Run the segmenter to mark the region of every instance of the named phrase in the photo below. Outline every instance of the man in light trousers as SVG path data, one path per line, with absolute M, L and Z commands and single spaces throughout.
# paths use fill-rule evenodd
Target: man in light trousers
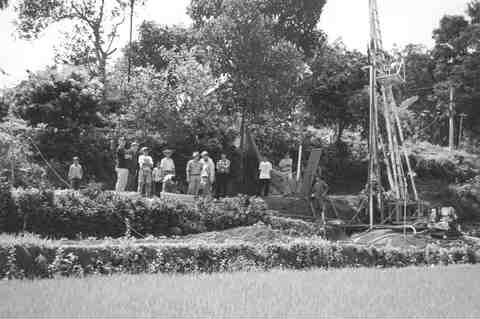
M 117 175 L 117 180 L 115 188 L 116 192 L 124 192 L 126 188 L 128 180 L 129 171 L 128 169 L 128 165 L 126 157 L 126 151 L 125 147 L 126 143 L 125 138 L 119 138 L 119 145 L 116 152 L 117 160 L 117 165 L 116 169 Z

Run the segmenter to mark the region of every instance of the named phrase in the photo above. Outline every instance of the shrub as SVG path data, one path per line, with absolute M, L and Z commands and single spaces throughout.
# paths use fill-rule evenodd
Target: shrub
M 473 220 L 478 219 L 480 210 L 480 175 L 479 175 L 459 185 L 451 185 L 449 188 L 450 195 L 456 200 L 457 206 L 461 214 L 460 218 L 467 220 Z
M 0 230 L 4 230 L 8 232 L 14 232 L 19 229 L 19 223 L 17 215 L 15 213 L 15 204 L 10 191 L 10 185 L 6 182 L 0 180 Z
M 479 174 L 480 172 L 480 163 L 476 154 L 471 154 L 461 150 L 457 150 L 451 151 L 447 148 L 425 142 L 421 142 L 413 144 L 407 144 L 406 147 L 413 163 L 414 169 L 419 176 L 426 177 L 440 178 L 450 182 L 463 182 Z
M 179 240 L 157 240 L 148 244 L 125 239 L 105 242 L 97 244 L 86 241 L 73 244 L 60 241 L 47 241 L 36 238 L 27 238 L 17 237 L 10 241 L 0 240 L 0 278 L 25 278 L 67 276 L 82 276 L 96 274 L 126 273 L 130 274 L 147 273 L 175 273 L 265 270 L 280 268 L 292 269 L 358 267 L 401 267 L 411 265 L 462 264 L 479 262 L 479 247 L 460 245 L 447 248 L 432 244 L 423 249 L 416 248 L 402 249 L 387 247 L 380 248 L 349 244 L 332 243 L 319 238 L 303 239 L 295 239 L 287 243 L 273 242 L 267 245 L 241 242 L 229 242 L 221 244 L 200 241 L 196 242 L 186 242 Z
M 161 236 L 193 234 L 208 231 L 217 231 L 236 227 L 252 225 L 260 221 L 277 229 L 288 229 L 296 234 L 305 235 L 321 235 L 321 230 L 318 226 L 300 221 L 284 218 L 276 217 L 273 212 L 267 211 L 265 203 L 259 198 L 238 197 L 225 199 L 216 202 L 210 201 L 199 201 L 195 203 L 181 203 L 175 200 L 154 198 L 146 199 L 134 193 L 118 193 L 106 191 L 93 191 L 78 192 L 67 190 L 55 191 L 32 189 L 18 189 L 13 192 L 13 197 L 16 205 L 8 209 L 17 221 L 14 228 L 8 231 L 12 232 L 25 231 L 53 238 L 120 237 L 128 233 L 136 237 L 148 235 Z

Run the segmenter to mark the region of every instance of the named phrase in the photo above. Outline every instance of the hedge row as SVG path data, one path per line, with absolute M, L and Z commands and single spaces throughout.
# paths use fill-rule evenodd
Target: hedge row
M 293 269 L 359 267 L 399 267 L 413 265 L 462 264 L 480 262 L 480 250 L 471 246 L 462 246 L 446 248 L 431 244 L 424 249 L 412 249 L 406 250 L 369 247 L 350 244 L 346 245 L 326 241 L 319 238 L 313 238 L 308 240 L 294 240 L 286 244 L 275 242 L 264 245 L 256 245 L 240 242 L 234 242 L 219 244 L 205 242 L 191 243 L 173 242 L 160 242 L 149 244 L 139 244 L 129 240 L 121 244 L 81 245 L 66 245 L 59 242 L 37 243 L 19 240 L 0 244 L 0 279 L 27 278 L 52 278 L 58 276 L 78 276 L 123 273 L 133 274 L 144 273 L 175 273 L 267 270 L 275 268 Z
M 238 197 L 224 199 L 220 201 L 201 201 L 194 203 L 184 203 L 167 199 L 146 199 L 134 194 L 118 194 L 114 192 L 92 192 L 56 191 L 32 189 L 25 190 L 17 189 L 12 193 L 0 192 L 0 205 L 9 206 L 0 211 L 0 232 L 18 233 L 29 232 L 52 238 L 81 238 L 94 237 L 98 238 L 109 237 L 117 238 L 126 235 L 138 237 L 150 235 L 159 236 L 182 235 L 221 230 L 242 226 L 249 226 L 261 221 L 276 228 L 289 229 L 301 235 L 316 235 L 322 233 L 322 229 L 314 224 L 277 217 L 271 212 L 267 211 L 265 203 L 259 198 Z

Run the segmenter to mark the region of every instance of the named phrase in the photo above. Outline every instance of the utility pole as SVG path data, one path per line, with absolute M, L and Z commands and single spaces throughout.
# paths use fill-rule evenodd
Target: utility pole
M 462 113 L 459 115 L 460 117 L 459 129 L 458 134 L 458 148 L 461 148 L 462 144 L 463 134 L 463 125 L 464 121 L 468 114 Z
M 133 20 L 134 8 L 135 0 L 130 0 L 130 16 L 129 45 L 128 64 L 127 79 L 127 83 L 130 83 L 131 73 L 131 65 L 132 45 L 133 25 Z
M 245 192 L 246 194 L 246 190 L 245 165 L 246 157 L 245 152 L 246 154 L 245 146 L 246 130 L 245 126 L 246 108 L 245 102 L 243 102 L 242 105 L 241 125 L 240 130 L 240 141 L 241 159 L 240 163 L 241 181 L 241 193 Z
M 454 151 L 454 88 L 452 84 L 450 84 L 449 95 L 450 95 L 449 106 L 449 147 L 450 151 Z

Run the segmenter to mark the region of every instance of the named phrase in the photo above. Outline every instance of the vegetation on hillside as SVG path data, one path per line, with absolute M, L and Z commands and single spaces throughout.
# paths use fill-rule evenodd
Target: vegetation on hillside
M 359 186 L 351 181 L 365 181 L 365 136 L 368 119 L 367 73 L 362 68 L 368 64 L 368 57 L 363 53 L 350 50 L 338 41 L 331 43 L 318 26 L 326 1 L 308 0 L 297 1 L 283 0 L 214 1 L 192 0 L 188 12 L 194 22 L 191 27 L 165 26 L 146 21 L 141 24 L 136 41 L 122 49 L 118 59 L 112 60 L 119 28 L 128 12 L 128 1 L 116 0 L 105 6 L 101 0 L 49 1 L 22 0 L 16 3 L 18 33 L 24 37 L 36 37 L 50 25 L 70 21 L 76 29 L 67 43 L 60 44 L 55 67 L 34 73 L 15 87 L 0 93 L 0 134 L 10 137 L 1 146 L 0 170 L 3 177 L 10 179 L 13 163 L 14 186 L 47 185 L 63 187 L 68 164 L 73 156 L 80 155 L 88 182 L 99 182 L 108 188 L 113 186 L 115 140 L 121 135 L 151 147 L 154 159 L 158 160 L 164 147 L 176 148 L 174 156 L 180 178 L 193 150 L 208 149 L 215 159 L 223 149 L 232 160 L 233 171 L 238 172 L 240 155 L 237 148 L 243 119 L 252 132 L 262 154 L 268 155 L 276 163 L 286 150 L 297 156 L 298 145 L 303 145 L 305 162 L 310 149 L 321 146 L 326 152 L 320 163 L 325 167 L 325 177 L 335 191 L 347 190 L 343 185 Z M 418 177 L 444 178 L 450 183 L 465 183 L 479 173 L 474 157 L 478 155 L 478 101 L 480 88 L 477 83 L 480 55 L 478 46 L 479 0 L 468 3 L 466 16 L 444 16 L 434 32 L 435 45 L 431 51 L 414 43 L 391 53 L 405 58 L 407 80 L 394 94 L 400 102 L 417 95 L 419 100 L 407 109 L 399 109 Z M 446 145 L 449 87 L 455 90 L 457 144 L 465 151 L 448 152 L 437 145 Z M 15 124 L 23 120 L 22 134 L 14 134 Z M 465 115 L 459 135 L 460 113 Z M 17 151 L 15 157 L 10 149 L 12 144 Z M 316 131 L 330 132 L 319 137 Z

